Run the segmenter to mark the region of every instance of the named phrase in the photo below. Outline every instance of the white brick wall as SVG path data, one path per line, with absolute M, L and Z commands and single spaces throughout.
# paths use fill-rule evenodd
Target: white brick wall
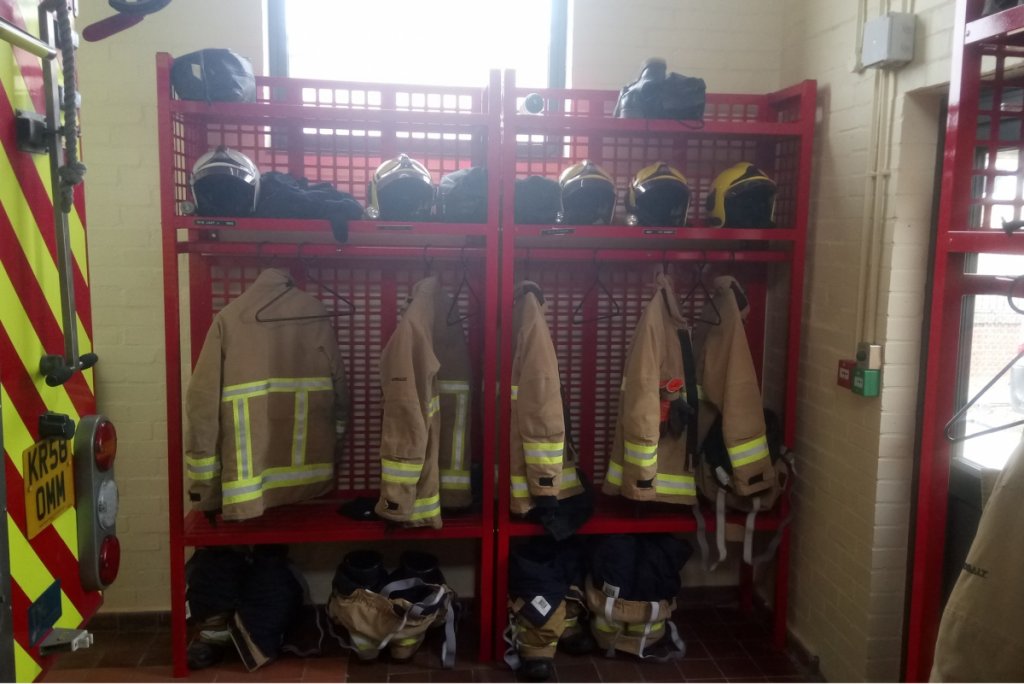
M 122 544 L 122 563 L 119 578 L 106 594 L 104 611 L 166 610 L 169 605 L 166 418 L 164 360 L 163 307 L 156 116 L 155 53 L 162 50 L 177 55 L 207 47 L 229 47 L 250 58 L 257 70 L 263 62 L 262 3 L 249 0 L 179 0 L 130 29 L 99 43 L 81 42 L 79 62 L 84 159 L 87 165 L 86 191 L 95 347 L 101 360 L 95 372 L 99 408 L 116 424 L 119 436 L 117 475 L 122 497 L 118 528 Z M 78 29 L 112 13 L 105 2 L 83 2 L 77 22 Z

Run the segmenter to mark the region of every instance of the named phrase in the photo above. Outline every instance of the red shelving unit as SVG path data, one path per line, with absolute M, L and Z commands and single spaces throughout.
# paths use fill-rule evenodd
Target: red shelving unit
M 476 381 L 474 393 L 473 454 L 484 474 L 494 470 L 495 398 L 493 387 L 497 372 L 500 77 L 496 71 L 482 88 L 441 88 L 258 77 L 256 103 L 210 103 L 175 100 L 170 83 L 171 55 L 157 54 L 157 87 L 166 340 L 171 599 L 174 676 L 187 675 L 184 561 L 187 548 L 207 545 L 449 539 L 475 540 L 478 549 L 476 615 L 482 639 L 480 659 L 490 659 L 493 602 L 494 478 L 482 477 L 480 510 L 470 514 L 445 516 L 443 529 L 408 529 L 377 522 L 356 522 L 336 512 L 343 499 L 377 495 L 379 486 L 380 394 L 377 363 L 412 285 L 430 270 L 455 294 L 464 317 Z M 334 320 L 352 394 L 352 413 L 335 495 L 322 500 L 273 509 L 254 521 L 209 523 L 202 515 L 185 509 L 183 485 L 182 364 L 195 362 L 214 314 L 245 289 L 267 265 L 289 269 L 298 286 L 322 299 L 329 310 L 343 311 L 342 296 L 355 304 L 355 314 Z M 187 214 L 190 172 L 197 158 L 220 143 L 246 154 L 263 172 L 280 171 L 315 182 L 326 181 L 365 204 L 367 183 L 379 163 L 403 152 L 425 164 L 437 182 L 442 175 L 471 165 L 488 168 L 490 205 L 486 224 L 465 224 L 352 221 L 347 243 L 335 242 L 327 221 L 241 218 L 209 219 Z M 188 316 L 191 360 L 182 347 L 182 315 Z
M 501 303 L 502 320 L 511 320 L 514 284 L 523 278 L 538 282 L 544 292 L 563 382 L 566 386 L 582 466 L 599 491 L 607 463 L 615 425 L 622 365 L 633 330 L 651 293 L 654 268 L 669 268 L 681 293 L 694 284 L 698 264 L 708 264 L 704 277 L 725 273 L 735 275 L 745 287 L 753 307 L 746 326 L 755 363 L 770 403 L 783 417 L 785 443 L 792 448 L 795 438 L 797 369 L 816 85 L 813 80 L 767 95 L 708 94 L 704 126 L 683 122 L 614 119 L 611 115 L 618 92 L 595 90 L 539 90 L 546 104 L 543 114 L 519 114 L 522 100 L 533 91 L 517 87 L 514 73 L 506 72 L 504 85 L 501 172 L 503 198 Z M 514 182 L 530 174 L 556 178 L 564 168 L 586 158 L 598 163 L 614 177 L 620 194 L 616 223 L 622 224 L 625 187 L 639 169 L 658 160 L 672 163 L 686 175 L 693 194 L 688 227 L 514 225 Z M 704 199 L 718 173 L 740 161 L 754 162 L 779 183 L 776 215 L 779 228 L 758 230 L 704 228 Z M 598 493 L 595 513 L 579 532 L 585 534 L 640 532 L 693 532 L 697 522 L 687 509 L 642 506 Z M 495 615 L 503 616 L 508 589 L 509 548 L 515 537 L 543 534 L 541 527 L 510 516 L 508 425 L 504 424 L 499 449 Z M 775 642 L 784 645 L 788 586 L 789 531 L 786 527 L 779 545 L 775 578 Z M 499 404 L 502 417 L 510 413 L 511 349 L 502 346 Z M 776 511 L 758 516 L 758 530 L 774 531 L 788 512 L 789 501 L 784 497 Z M 741 599 L 751 602 L 752 569 L 741 569 Z M 595 297 L 591 288 L 598 276 L 609 294 Z M 703 301 L 691 300 L 683 312 L 695 315 Z M 714 514 L 702 511 L 709 530 L 715 529 Z M 502 649 L 500 633 L 495 635 L 495 650 Z M 582 323 L 572 315 L 579 305 Z
M 1020 131 L 1024 125 L 1023 79 L 1016 65 L 1024 54 L 1024 7 L 1020 6 L 982 17 L 984 0 L 957 0 L 953 36 L 950 86 L 930 304 L 914 526 L 912 567 L 904 679 L 921 682 L 929 678 L 942 608 L 942 576 L 946 539 L 950 468 L 954 447 L 945 435 L 945 425 L 965 400 L 957 379 L 970 361 L 970 349 L 960 334 L 969 321 L 964 315 L 965 298 L 978 295 L 1008 296 L 1019 274 L 977 274 L 975 262 L 978 254 L 1024 255 L 1024 235 L 1004 232 L 1001 220 L 1020 221 L 1024 207 L 1019 189 L 1008 199 L 995 197 L 994 188 L 996 180 L 1022 184 L 1024 167 L 1003 165 L 1000 157 L 1019 155 L 1024 148 Z

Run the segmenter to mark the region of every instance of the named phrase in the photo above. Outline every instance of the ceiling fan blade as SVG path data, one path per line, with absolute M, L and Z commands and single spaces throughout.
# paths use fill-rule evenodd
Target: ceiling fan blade
M 118 13 L 111 16 L 91 24 L 83 29 L 81 35 L 86 41 L 93 42 L 102 40 L 139 23 L 144 19 L 145 14 L 128 14 Z

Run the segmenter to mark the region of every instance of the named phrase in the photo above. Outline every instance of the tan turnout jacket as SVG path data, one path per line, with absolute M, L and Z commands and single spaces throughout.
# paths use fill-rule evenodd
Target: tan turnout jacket
M 697 502 L 693 465 L 686 462 L 686 436 L 675 437 L 668 433 L 660 435 L 662 399 L 673 399 L 662 390 L 667 381 L 684 379 L 681 345 L 676 332 L 687 325 L 680 314 L 670 278 L 660 273 L 656 280 L 657 290 L 645 308 L 636 329 L 627 354 L 623 372 L 617 421 L 611 455 L 602 489 L 607 494 L 621 494 L 629 499 L 691 505 Z
M 983 510 L 976 535 L 941 618 L 930 680 L 938 682 L 1024 682 L 1024 631 L 1019 627 L 1024 611 L 1024 583 L 1020 578 L 1024 565 L 1024 512 L 1024 441 L 1016 449 L 999 476 L 992 493 Z
M 716 415 L 721 414 L 723 435 L 733 472 L 730 485 L 735 494 L 743 497 L 766 491 L 765 508 L 771 507 L 778 494 L 775 490 L 776 471 L 771 462 L 766 435 L 762 398 L 743 323 L 749 309 L 745 294 L 733 276 L 722 276 L 714 279 L 712 297 L 721 320 L 718 324 L 701 327 L 703 341 L 695 340 L 698 347 L 697 380 L 700 385 L 700 416 L 702 425 L 709 426 Z M 713 314 L 706 314 L 703 320 L 712 320 Z M 738 299 L 744 304 L 741 310 Z
M 214 317 L 188 386 L 185 403 L 186 417 L 185 456 L 190 498 L 199 511 L 222 511 L 225 520 L 243 520 L 261 515 L 265 509 L 318 497 L 334 488 L 336 443 L 343 430 L 349 404 L 344 372 L 333 326 L 321 301 L 295 287 L 286 272 L 269 268 L 245 291 Z M 323 318 L 258 322 L 255 315 L 264 307 L 261 317 L 274 319 L 311 316 Z
M 470 365 L 467 346 L 461 323 L 447 324 L 452 298 L 444 292 L 437 278 L 430 276 L 414 284 L 412 297 L 395 330 L 382 352 L 380 370 L 384 406 L 381 439 L 381 494 L 375 510 L 381 517 L 415 527 L 424 526 L 441 528 L 441 508 L 463 508 L 471 503 L 469 462 L 470 434 Z
M 511 469 L 511 512 L 522 516 L 535 506 L 535 497 L 555 497 L 562 499 L 582 493 L 571 448 L 567 449 L 560 381 L 555 349 L 546 320 L 542 294 L 536 283 L 524 282 L 516 287 L 513 320 L 513 355 L 511 385 L 510 451 Z

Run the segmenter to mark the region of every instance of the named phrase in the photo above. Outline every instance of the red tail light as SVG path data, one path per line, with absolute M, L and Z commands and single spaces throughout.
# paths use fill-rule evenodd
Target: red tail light
M 98 425 L 95 433 L 93 449 L 97 468 L 101 471 L 108 471 L 112 466 L 116 456 L 117 446 L 117 438 L 116 431 L 112 422 L 105 420 Z
M 114 536 L 106 536 L 101 545 L 98 562 L 99 568 L 99 579 L 104 586 L 111 584 L 116 579 L 119 569 L 121 552 L 118 539 Z

